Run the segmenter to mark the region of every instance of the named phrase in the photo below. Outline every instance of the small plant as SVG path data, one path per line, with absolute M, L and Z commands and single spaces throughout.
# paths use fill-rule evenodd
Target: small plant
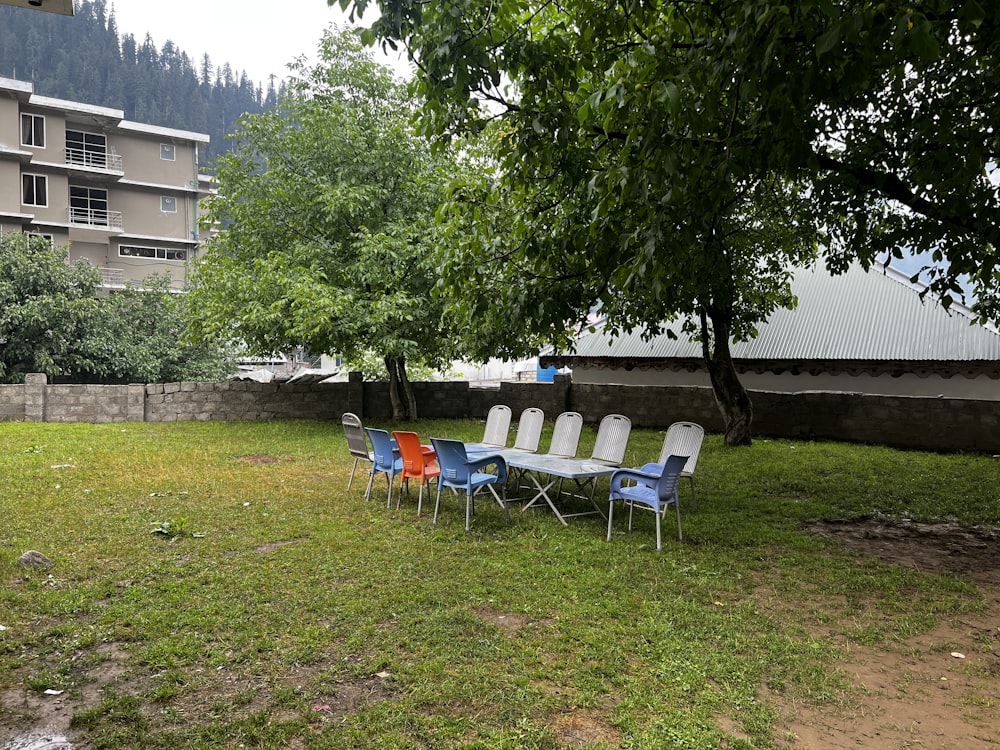
M 28 448 L 23 453 L 38 454 L 42 453 L 45 449 L 44 445 L 33 444 Z
M 198 538 L 205 536 L 202 533 L 190 532 L 187 529 L 187 519 L 184 517 L 180 517 L 175 520 L 169 520 L 154 522 L 150 533 L 163 535 L 171 539 L 187 536 Z

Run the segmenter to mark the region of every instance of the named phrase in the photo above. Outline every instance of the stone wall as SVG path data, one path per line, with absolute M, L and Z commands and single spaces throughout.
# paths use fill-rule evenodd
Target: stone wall
M 343 384 L 267 384 L 239 381 L 112 386 L 82 385 L 48 385 L 44 375 L 31 374 L 24 385 L 0 385 L 0 420 L 75 422 L 308 419 L 339 420 L 344 412 L 354 412 L 366 420 L 386 422 L 391 419 L 388 383 L 365 383 L 357 373 Z M 855 441 L 934 450 L 1000 453 L 1000 402 L 957 399 L 874 396 L 827 392 L 782 393 L 752 392 L 755 436 Z M 701 424 L 710 432 L 721 432 L 723 424 L 710 388 L 573 384 L 568 376 L 557 376 L 554 383 L 504 383 L 498 388 L 475 388 L 464 382 L 414 383 L 420 417 L 441 419 L 484 418 L 491 406 L 501 402 L 511 407 L 515 419 L 528 406 L 540 407 L 551 422 L 563 410 L 579 411 L 592 426 L 609 412 L 627 415 L 637 428 L 663 429 L 675 421 L 689 420 Z
M 186 421 L 219 421 L 293 419 L 339 420 L 348 407 L 349 383 L 319 384 L 274 383 L 268 384 L 244 381 L 224 381 L 213 383 L 178 383 L 152 384 L 144 386 L 145 396 L 144 420 L 155 422 Z
M 25 419 L 25 386 L 20 384 L 16 385 L 9 385 L 5 384 L 0 386 L 0 421 L 19 421 Z

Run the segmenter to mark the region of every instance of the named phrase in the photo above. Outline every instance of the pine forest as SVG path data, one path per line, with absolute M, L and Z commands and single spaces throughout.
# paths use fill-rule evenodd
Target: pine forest
M 226 135 L 234 131 L 237 119 L 245 113 L 256 114 L 274 106 L 277 96 L 275 75 L 270 78 L 266 92 L 243 72 L 235 73 L 227 62 L 216 67 L 206 53 L 197 63 L 169 40 L 159 50 L 148 33 L 142 41 L 129 34 L 119 35 L 113 13 L 106 0 L 78 0 L 74 17 L 28 11 L 0 4 L 0 76 L 33 83 L 35 92 L 45 96 L 122 110 L 127 120 L 210 134 L 211 140 L 201 156 L 201 163 L 208 166 L 229 147 Z

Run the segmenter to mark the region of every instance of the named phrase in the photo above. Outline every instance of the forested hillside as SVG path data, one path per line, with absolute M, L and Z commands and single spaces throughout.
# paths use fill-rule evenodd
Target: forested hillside
M 37 94 L 123 110 L 128 120 L 210 134 L 211 142 L 203 153 L 202 164 L 209 164 L 229 147 L 225 136 L 234 130 L 234 122 L 244 113 L 259 113 L 273 106 L 277 94 L 273 77 L 266 92 L 243 72 L 235 73 L 227 62 L 215 67 L 207 54 L 196 62 L 169 41 L 159 50 L 148 33 L 139 41 L 131 34 L 119 34 L 107 0 L 78 0 L 74 17 L 28 11 L 0 4 L 0 76 L 31 82 Z

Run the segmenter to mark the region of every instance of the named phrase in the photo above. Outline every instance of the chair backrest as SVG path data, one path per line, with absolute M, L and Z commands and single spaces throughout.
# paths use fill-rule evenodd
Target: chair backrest
M 631 421 L 623 415 L 617 414 L 608 414 L 601 420 L 594 448 L 590 460 L 613 466 L 620 466 L 624 459 L 631 428 Z
M 389 433 L 385 430 L 370 428 L 365 429 L 373 448 L 373 456 L 375 468 L 382 471 L 391 471 L 395 462 L 395 453 Z
M 404 476 L 423 476 L 425 466 L 429 462 L 425 461 L 424 455 L 418 434 L 411 431 L 393 431 L 392 437 L 396 442 L 402 462 Z
M 534 407 L 523 410 L 519 420 L 514 448 L 534 453 L 537 450 L 544 424 L 544 414 L 542 410 Z
M 494 405 L 488 412 L 485 430 L 482 443 L 486 445 L 502 447 L 506 446 L 511 419 L 511 408 L 505 405 Z
M 356 415 L 352 413 L 345 413 L 342 418 L 342 422 L 350 453 L 354 457 L 369 460 L 369 455 L 368 442 L 360 418 Z
M 430 438 L 435 451 L 440 469 L 440 475 L 441 481 L 450 484 L 467 484 L 469 479 L 468 456 L 464 445 L 461 441 L 439 438 Z
M 677 487 L 685 465 L 689 458 L 687 455 L 670 455 L 665 458 L 663 471 L 656 485 L 657 496 L 661 502 L 665 502 L 673 500 L 676 495 Z
M 584 419 L 581 414 L 576 412 L 563 412 L 556 419 L 548 455 L 571 458 L 576 456 Z
M 688 476 L 694 473 L 698 460 L 704 437 L 704 429 L 698 424 L 691 422 L 674 422 L 668 429 L 664 441 L 658 463 L 664 464 L 669 455 L 688 455 L 689 457 L 682 473 Z

